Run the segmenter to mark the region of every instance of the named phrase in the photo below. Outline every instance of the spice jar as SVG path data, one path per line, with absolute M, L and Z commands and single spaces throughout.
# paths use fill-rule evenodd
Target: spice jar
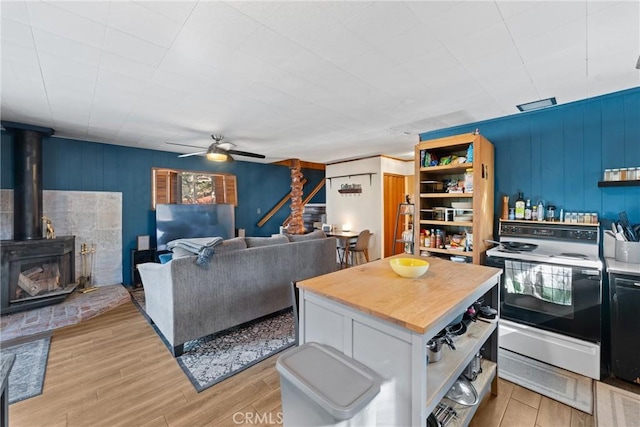
M 604 181 L 611 181 L 611 176 L 612 170 L 610 169 L 605 169 L 604 174 Z
M 620 179 L 620 169 L 612 169 L 611 172 L 611 181 L 619 181 Z
M 625 181 L 628 179 L 627 176 L 628 168 L 621 168 L 620 171 L 620 179 L 621 181 Z

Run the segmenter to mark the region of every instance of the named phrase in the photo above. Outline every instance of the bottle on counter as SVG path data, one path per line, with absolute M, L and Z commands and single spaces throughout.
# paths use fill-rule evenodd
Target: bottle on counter
M 531 220 L 532 218 L 532 212 L 531 201 L 530 199 L 526 199 L 524 215 L 524 219 L 527 220 Z
M 545 214 L 544 205 L 542 200 L 541 199 L 538 203 L 537 210 L 538 215 L 537 216 L 537 220 L 540 222 L 544 221 Z
M 535 205 L 532 207 L 531 220 L 533 221 L 537 221 L 538 215 L 538 209 L 537 205 Z
M 551 222 L 555 221 L 556 207 L 553 205 L 548 205 L 547 210 L 547 216 L 546 220 Z
M 523 220 L 525 217 L 525 201 L 523 198 L 523 193 L 519 191 L 519 195 L 518 198 L 515 203 L 515 219 L 518 220 Z

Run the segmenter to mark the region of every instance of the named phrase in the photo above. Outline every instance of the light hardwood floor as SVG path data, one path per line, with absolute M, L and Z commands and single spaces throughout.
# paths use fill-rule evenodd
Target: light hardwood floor
M 198 394 L 152 328 L 131 302 L 83 323 L 55 331 L 52 338 L 43 394 L 12 405 L 9 410 L 10 427 L 60 426 L 272 426 L 281 424 L 281 405 L 278 373 L 275 368 L 276 355 Z M 500 381 L 500 391 L 497 397 L 487 398 L 481 405 L 471 425 L 483 427 L 536 426 L 544 427 L 577 426 L 594 426 L 593 417 L 505 381 Z

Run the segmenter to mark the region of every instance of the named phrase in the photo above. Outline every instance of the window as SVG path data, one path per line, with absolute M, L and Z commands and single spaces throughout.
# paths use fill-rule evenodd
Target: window
M 237 207 L 237 191 L 235 175 L 219 173 L 213 173 L 157 168 L 152 168 L 152 209 L 155 209 L 156 204 L 232 204 Z

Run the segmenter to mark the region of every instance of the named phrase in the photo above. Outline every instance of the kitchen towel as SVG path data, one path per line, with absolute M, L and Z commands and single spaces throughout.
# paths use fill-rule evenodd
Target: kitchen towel
M 569 267 L 564 267 L 553 265 L 533 263 L 523 261 L 505 260 L 505 280 L 507 293 L 516 294 L 529 295 L 541 300 L 555 304 L 568 306 L 572 305 L 572 269 Z

